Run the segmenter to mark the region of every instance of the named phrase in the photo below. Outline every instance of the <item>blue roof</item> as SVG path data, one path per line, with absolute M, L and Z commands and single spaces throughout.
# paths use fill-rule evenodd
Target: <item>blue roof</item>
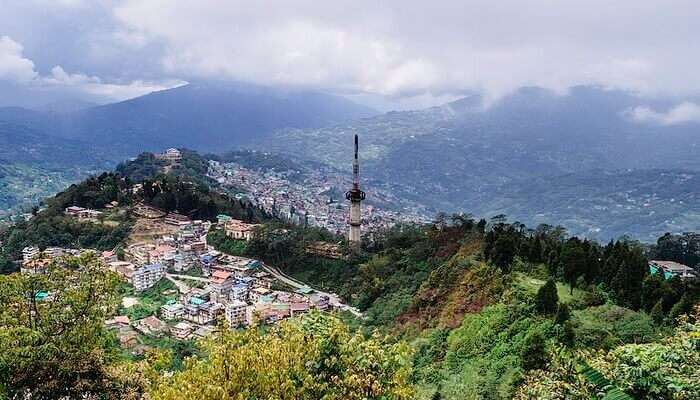
M 206 302 L 202 299 L 197 297 L 191 297 L 189 301 L 190 303 L 196 305 L 200 305 Z
M 35 294 L 35 299 L 38 300 L 42 300 L 48 297 L 49 293 L 46 291 L 40 291 Z

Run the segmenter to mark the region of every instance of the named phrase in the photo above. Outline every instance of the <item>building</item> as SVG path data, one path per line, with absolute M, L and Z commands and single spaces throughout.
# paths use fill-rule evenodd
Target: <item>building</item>
M 170 332 L 175 338 L 183 340 L 190 336 L 193 330 L 193 326 L 186 322 L 180 322 L 170 328 Z
M 31 260 L 40 254 L 40 249 L 37 247 L 24 247 L 22 251 L 22 256 L 23 262 L 27 262 L 27 261 Z
M 262 297 L 267 296 L 269 296 L 272 292 L 270 289 L 258 287 L 251 290 L 250 289 L 249 295 L 249 299 L 251 303 L 255 303 L 259 301 Z
M 174 148 L 169 148 L 163 153 L 157 155 L 157 158 L 167 161 L 172 162 L 179 162 L 182 158 L 182 154 L 178 149 Z
M 254 230 L 259 224 L 249 224 L 239 220 L 231 219 L 224 223 L 224 229 L 226 236 L 238 240 L 244 240 L 248 241 L 253 237 Z
M 343 256 L 340 246 L 336 244 L 326 242 L 319 241 L 308 244 L 305 248 L 305 253 L 310 254 L 325 258 L 334 259 L 341 259 Z
M 231 287 L 229 295 L 229 299 L 233 301 L 234 300 L 242 301 L 247 303 L 248 297 L 249 286 L 243 283 L 237 283 Z
M 190 224 L 192 220 L 186 216 L 180 214 L 174 213 L 168 213 L 164 218 L 163 222 L 170 225 L 180 227 L 186 226 Z
M 697 272 L 693 269 L 683 264 L 672 261 L 667 261 L 651 260 L 649 263 L 650 274 L 663 273 L 665 279 L 670 279 L 677 276 L 683 279 L 693 278 L 697 276 Z
M 166 272 L 164 267 L 160 264 L 151 264 L 135 269 L 131 278 L 131 282 L 136 291 L 142 291 L 154 286 L 156 284 L 162 279 Z
M 229 272 L 221 270 L 217 270 L 212 273 L 211 280 L 211 286 L 212 290 L 216 292 L 220 295 L 225 295 L 229 293 L 234 283 L 233 274 Z
M 225 318 L 230 328 L 234 328 L 246 324 L 246 314 L 247 304 L 244 302 L 236 300 L 228 304 L 225 309 Z
M 175 303 L 173 304 L 166 304 L 160 307 L 161 313 L 161 318 L 168 320 L 173 320 L 182 318 L 185 312 L 185 307 L 181 304 Z
M 136 322 L 135 327 L 139 331 L 147 335 L 154 336 L 160 336 L 168 331 L 168 327 L 166 323 L 154 316 L 150 316 Z
M 329 297 L 325 295 L 314 294 L 310 296 L 311 303 L 312 302 L 317 309 L 321 311 L 325 311 L 329 310 L 330 306 L 330 301 Z
M 44 257 L 42 258 L 34 258 L 27 261 L 23 262 L 20 268 L 20 272 L 24 274 L 44 274 L 47 270 L 52 261 L 50 258 Z

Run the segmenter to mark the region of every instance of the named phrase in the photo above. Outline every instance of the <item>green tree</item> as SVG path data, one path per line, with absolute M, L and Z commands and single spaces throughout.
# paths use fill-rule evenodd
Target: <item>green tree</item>
M 10 398 L 37 398 L 41 399 L 108 397 L 110 383 L 108 364 L 111 339 L 104 329 L 103 321 L 116 306 L 116 277 L 104 268 L 94 254 L 77 257 L 68 257 L 55 262 L 45 275 L 12 274 L 0 277 L 0 349 L 0 383 L 0 398 L 4 394 Z
M 651 310 L 650 315 L 653 321 L 657 324 L 661 324 L 663 323 L 665 318 L 665 314 L 663 308 L 663 302 L 662 300 L 658 300 Z
M 564 303 L 559 303 L 556 314 L 555 315 L 555 322 L 560 325 L 562 325 L 570 319 L 570 311 L 568 305 Z
M 240 331 L 223 330 L 218 337 L 205 342 L 203 347 L 208 355 L 206 359 L 191 359 L 186 362 L 183 370 L 159 382 L 151 393 L 151 398 L 164 400 L 188 398 L 197 399 L 315 399 L 412 399 L 415 392 L 409 383 L 410 365 L 407 345 L 401 343 L 389 344 L 376 334 L 368 338 L 358 334 L 352 334 L 344 324 L 329 315 L 311 314 L 302 319 L 287 321 L 265 333 L 255 329 Z
M 550 278 L 542 287 L 540 287 L 536 295 L 535 302 L 535 306 L 538 312 L 549 315 L 553 314 L 557 311 L 558 297 L 557 291 L 556 284 L 554 280 Z

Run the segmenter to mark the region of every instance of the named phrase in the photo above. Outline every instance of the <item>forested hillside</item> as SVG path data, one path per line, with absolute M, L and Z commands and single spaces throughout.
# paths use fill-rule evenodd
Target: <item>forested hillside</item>
M 412 381 L 423 399 L 438 395 L 448 399 L 479 398 L 588 398 L 599 392 L 624 392 L 636 398 L 693 398 L 700 395 L 696 371 L 668 358 L 694 354 L 687 341 L 697 333 L 676 319 L 692 312 L 700 300 L 700 281 L 676 278 L 669 280 L 648 273 L 646 250 L 635 242 L 619 241 L 603 244 L 566 236 L 562 229 L 543 226 L 531 231 L 520 224 L 510 224 L 501 219 L 477 221 L 459 216 L 439 219 L 433 226 L 396 226 L 369 247 L 369 253 L 350 262 L 312 258 L 303 251 L 305 243 L 325 238 L 318 232 L 296 229 L 281 237 L 272 229 L 249 244 L 247 251 L 283 267 L 295 277 L 344 296 L 366 314 L 358 327 L 367 332 L 378 330 L 410 343 L 413 350 Z M 662 368 L 653 361 L 664 359 L 673 364 Z M 589 379 L 591 374 L 609 380 L 608 384 Z M 688 359 L 691 366 L 699 360 L 697 353 Z M 638 351 L 644 354 L 641 359 L 629 358 Z M 628 375 L 631 368 L 638 369 L 637 375 Z

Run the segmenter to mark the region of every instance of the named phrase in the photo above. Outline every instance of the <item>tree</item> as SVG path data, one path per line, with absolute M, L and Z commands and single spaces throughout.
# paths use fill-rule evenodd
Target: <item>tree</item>
M 542 287 L 540 287 L 536 295 L 535 302 L 535 306 L 538 312 L 549 315 L 553 314 L 557 311 L 558 297 L 557 291 L 556 284 L 553 279 L 550 278 Z
M 352 334 L 344 324 L 331 316 L 315 313 L 298 320 L 291 320 L 283 322 L 266 333 L 256 329 L 240 331 L 222 330 L 217 338 L 207 340 L 203 346 L 208 355 L 207 359 L 191 359 L 186 362 L 183 370 L 158 382 L 151 394 L 151 398 L 159 400 L 194 398 L 203 400 L 229 398 L 252 399 L 274 398 L 282 400 L 303 399 L 413 399 L 414 391 L 409 383 L 410 367 L 407 345 L 401 343 L 389 344 L 376 334 L 367 338 L 358 333 Z
M 663 308 L 663 302 L 660 298 L 657 302 L 652 308 L 650 314 L 651 317 L 653 321 L 657 324 L 662 324 L 665 318 L 665 316 Z
M 110 376 L 107 368 L 111 339 L 104 329 L 103 321 L 116 304 L 116 276 L 105 270 L 95 255 L 86 255 L 79 257 L 67 257 L 55 262 L 49 269 L 46 275 L 13 274 L 0 277 L 0 349 L 0 396 L 11 398 L 87 398 L 98 396 L 109 397 Z
M 524 370 L 532 370 L 545 368 L 548 362 L 548 358 L 546 346 L 546 340 L 541 331 L 535 330 L 526 337 L 521 357 L 521 365 Z
M 560 303 L 557 309 L 557 311 L 555 317 L 555 322 L 560 325 L 562 325 L 570 319 L 570 311 L 568 305 L 565 303 Z

